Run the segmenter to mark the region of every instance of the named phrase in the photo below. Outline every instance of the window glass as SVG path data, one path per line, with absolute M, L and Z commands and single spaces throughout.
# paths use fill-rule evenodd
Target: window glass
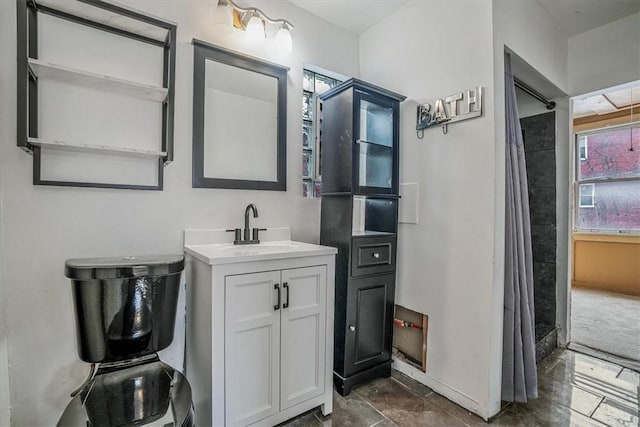
M 314 73 L 304 69 L 303 74 L 303 90 L 310 92 L 314 92 Z
M 594 184 L 580 184 L 579 189 L 580 207 L 594 207 Z
M 313 120 L 313 105 L 312 94 L 306 93 L 306 91 L 303 95 L 302 115 L 304 120 Z
M 591 132 L 576 137 L 576 200 L 575 229 L 585 231 L 640 232 L 640 125 L 636 124 L 630 126 Z
M 303 72 L 303 98 L 302 115 L 303 119 L 302 136 L 302 174 L 303 180 L 302 184 L 303 196 L 311 198 L 316 197 L 320 197 L 322 188 L 321 175 L 321 157 L 320 140 L 319 136 L 321 132 L 321 115 L 322 105 L 318 99 L 318 95 L 336 86 L 341 82 L 335 79 L 305 69 Z
M 332 88 L 337 85 L 337 81 L 328 77 L 319 74 L 315 74 L 315 92 L 320 94 Z
M 621 230 L 640 231 L 640 181 L 605 182 L 588 185 L 580 184 L 580 206 L 577 220 L 579 229 L 594 230 L 608 230 L 617 231 Z M 583 202 L 589 202 L 588 192 L 585 188 L 583 200 L 583 187 L 592 187 L 593 192 L 591 197 L 592 207 L 581 206 Z
M 640 126 L 629 128 L 602 132 L 579 137 L 578 142 L 579 147 L 578 180 L 593 179 L 640 177 Z

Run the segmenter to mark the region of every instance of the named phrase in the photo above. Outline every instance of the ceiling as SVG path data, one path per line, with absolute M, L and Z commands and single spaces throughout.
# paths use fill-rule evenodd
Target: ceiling
M 547 11 L 569 37 L 581 33 L 640 11 L 640 0 L 537 0 L 542 7 Z M 408 1 L 406 0 L 288 0 L 292 3 L 332 23 L 358 35 Z
M 606 24 L 640 11 L 640 0 L 537 0 L 540 5 L 547 11 L 568 36 L 573 36 Z
M 574 99 L 573 110 L 573 117 L 579 117 L 597 115 L 601 115 L 627 109 L 633 106 L 640 104 L 640 86 L 637 82 L 610 89 L 602 93 L 592 94 Z
M 408 2 L 408 0 L 290 0 L 288 1 L 324 19 L 357 35 L 361 34 L 367 29 L 384 18 L 399 7 Z

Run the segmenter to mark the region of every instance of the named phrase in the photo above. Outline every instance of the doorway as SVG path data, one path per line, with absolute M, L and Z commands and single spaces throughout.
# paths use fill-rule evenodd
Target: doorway
M 573 137 L 572 151 L 573 163 L 573 215 L 571 297 L 571 348 L 607 359 L 635 370 L 640 370 L 640 268 L 640 82 L 633 82 L 573 98 L 572 111 Z

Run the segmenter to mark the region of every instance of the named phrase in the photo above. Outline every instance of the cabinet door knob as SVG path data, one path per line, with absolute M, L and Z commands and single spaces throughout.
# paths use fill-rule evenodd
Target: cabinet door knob
M 377 259 L 380 258 L 380 254 L 378 253 L 373 253 L 373 254 L 372 256 Z
M 349 329 L 351 332 L 355 332 L 356 328 L 355 326 L 351 325 L 350 324 Z

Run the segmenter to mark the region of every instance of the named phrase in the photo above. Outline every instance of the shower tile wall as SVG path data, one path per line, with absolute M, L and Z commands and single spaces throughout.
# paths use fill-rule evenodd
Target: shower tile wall
M 539 361 L 551 352 L 556 345 L 555 325 L 556 321 L 556 207 L 555 122 L 555 111 L 521 119 L 520 121 L 523 132 L 529 194 L 534 268 L 534 285 L 537 355 Z

